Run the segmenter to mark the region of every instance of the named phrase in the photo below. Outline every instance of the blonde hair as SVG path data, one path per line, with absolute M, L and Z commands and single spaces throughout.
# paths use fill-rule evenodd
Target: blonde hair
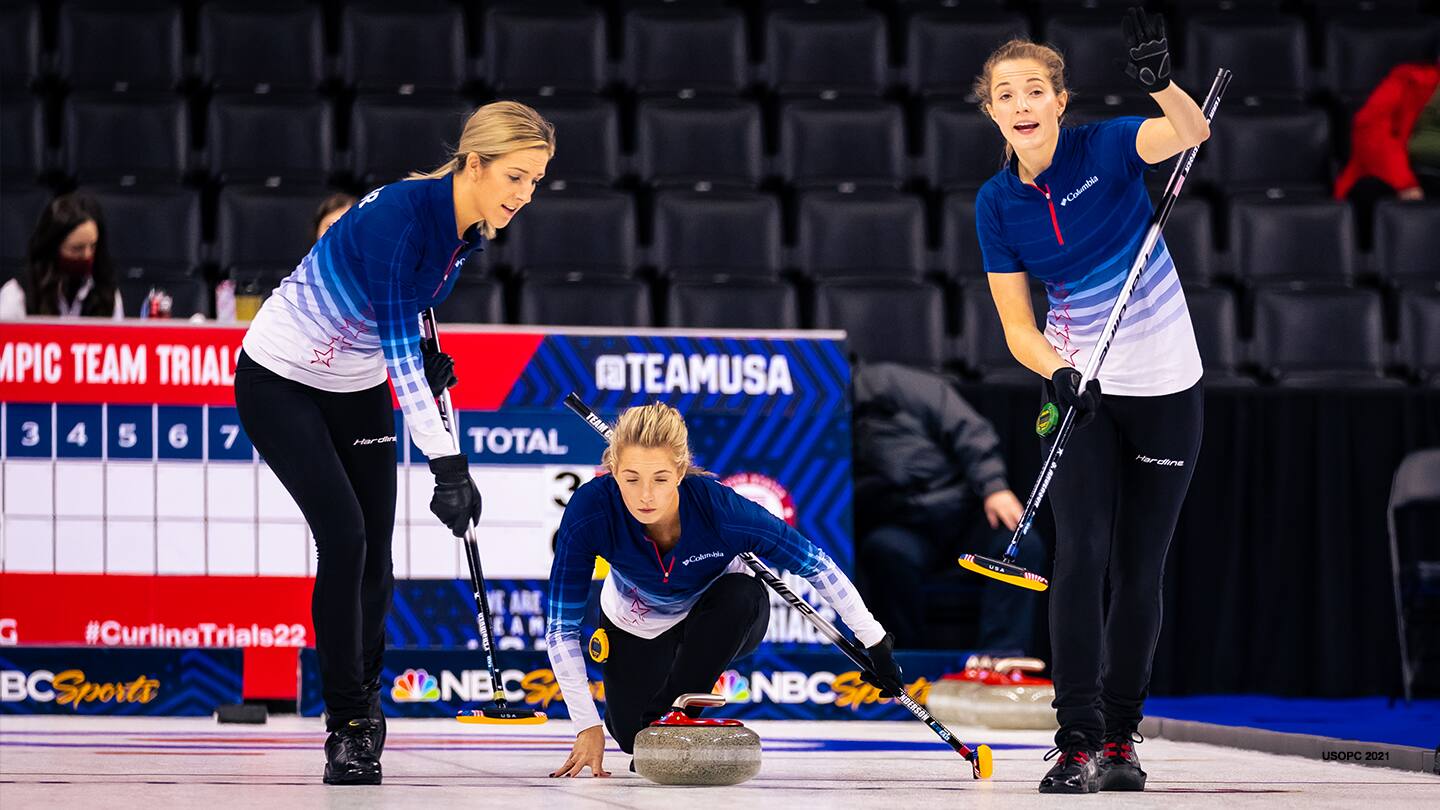
M 477 154 L 482 166 L 487 166 L 503 155 L 526 148 L 545 148 L 552 159 L 555 153 L 555 127 L 535 110 L 527 105 L 511 101 L 498 101 L 480 107 L 469 116 L 462 130 L 458 145 L 444 164 L 429 172 L 412 172 L 406 180 L 437 179 L 464 169 L 470 153 Z M 495 237 L 495 228 L 488 223 L 481 222 L 480 226 L 483 235 L 489 240 Z
M 980 109 L 988 116 L 990 111 L 991 87 L 994 69 L 999 63 L 1009 60 L 1033 60 L 1043 65 L 1054 93 L 1058 96 L 1068 92 L 1065 83 L 1065 61 L 1063 55 L 1054 47 L 1017 37 L 1008 41 L 995 50 L 986 60 L 972 87 L 972 92 L 979 101 Z M 1004 160 L 1008 163 L 1014 151 L 1006 141 Z M 1059 118 L 1063 122 L 1063 110 Z
M 669 451 L 677 469 L 686 476 L 710 474 L 694 463 L 688 441 L 688 428 L 679 411 L 663 402 L 629 408 L 622 412 L 615 425 L 608 445 L 602 457 L 602 466 L 614 474 L 620 453 L 627 448 L 660 449 Z

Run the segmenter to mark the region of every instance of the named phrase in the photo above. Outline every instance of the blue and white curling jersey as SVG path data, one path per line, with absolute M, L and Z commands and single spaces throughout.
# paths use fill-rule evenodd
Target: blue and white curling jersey
M 681 536 L 676 546 L 664 555 L 626 508 L 615 477 L 606 474 L 579 487 L 567 505 L 557 536 L 547 617 L 547 644 L 551 663 L 577 731 L 600 724 L 598 712 L 588 696 L 587 676 L 580 636 L 596 558 L 601 556 L 611 565 L 599 598 L 602 611 L 618 627 L 639 638 L 655 638 L 684 619 L 709 586 L 725 574 L 751 572 L 738 555 L 749 552 L 805 578 L 837 613 L 864 646 L 873 646 L 885 636 L 885 629 L 874 619 L 848 578 L 821 549 L 779 518 L 724 485 L 704 476 L 688 476 L 678 485 Z
M 1080 370 L 1085 367 L 1143 240 L 1153 209 L 1142 176 L 1147 166 L 1136 150 L 1136 137 L 1143 118 L 1123 117 L 1079 127 L 1062 128 L 1052 164 L 1030 184 L 1021 182 L 1013 163 L 986 182 L 977 196 L 976 225 L 987 273 L 1024 272 L 1044 283 L 1050 303 L 1044 334 L 1061 357 Z M 1133 293 L 1098 377 L 1106 394 L 1156 396 L 1187 390 L 1201 378 L 1202 367 L 1184 294 L 1164 238 L 1160 238 Z
M 243 349 L 255 362 L 282 377 L 329 392 L 363 391 L 391 379 L 413 443 L 430 458 L 453 454 L 453 445 L 445 432 L 422 368 L 418 314 L 448 297 L 464 263 L 485 244 L 473 226 L 464 239 L 457 237 L 452 176 L 438 179 L 403 181 L 373 190 L 328 230 L 262 306 L 244 338 Z

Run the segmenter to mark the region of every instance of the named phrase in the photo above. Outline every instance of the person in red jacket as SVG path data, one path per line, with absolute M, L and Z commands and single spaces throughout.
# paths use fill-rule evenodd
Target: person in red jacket
M 1337 179 L 1334 191 L 1335 199 L 1349 198 L 1362 208 L 1362 221 L 1368 221 L 1370 208 L 1380 199 L 1395 196 L 1408 201 L 1440 196 L 1440 82 L 1440 62 L 1398 64 L 1380 83 L 1353 118 L 1351 158 Z

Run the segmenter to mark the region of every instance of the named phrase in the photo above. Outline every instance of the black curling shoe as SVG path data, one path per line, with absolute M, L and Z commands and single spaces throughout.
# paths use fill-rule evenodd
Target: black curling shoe
M 1058 753 L 1059 757 L 1055 764 L 1042 779 L 1039 785 L 1039 793 L 1072 794 L 1082 794 L 1098 792 L 1100 788 L 1099 770 L 1096 755 L 1084 744 L 1075 744 L 1065 748 L 1054 748 L 1044 757 L 1047 761 Z
M 1141 767 L 1134 747 L 1135 743 L 1143 742 L 1143 737 L 1134 732 L 1119 732 L 1106 735 L 1099 765 L 1100 773 L 1100 789 L 1106 791 L 1144 791 L 1147 774 Z
M 363 687 L 369 706 L 369 718 L 377 723 L 378 727 L 374 734 L 374 742 L 373 746 L 374 756 L 378 759 L 382 756 L 384 748 L 387 730 L 386 721 L 381 708 L 381 702 L 380 683 L 378 679 L 371 682 Z
M 369 718 L 351 721 L 329 735 L 325 747 L 327 760 L 323 780 L 325 784 L 338 785 L 370 784 L 377 785 L 383 781 L 380 762 L 374 751 L 375 738 L 379 724 Z

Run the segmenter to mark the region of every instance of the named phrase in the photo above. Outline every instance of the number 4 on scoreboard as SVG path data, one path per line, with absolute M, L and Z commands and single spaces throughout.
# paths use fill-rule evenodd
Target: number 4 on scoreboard
M 61 440 L 56 443 L 56 457 L 61 458 L 101 458 L 103 451 L 102 442 L 98 440 L 103 434 L 102 407 L 97 405 L 57 405 L 56 410 L 56 431 Z

